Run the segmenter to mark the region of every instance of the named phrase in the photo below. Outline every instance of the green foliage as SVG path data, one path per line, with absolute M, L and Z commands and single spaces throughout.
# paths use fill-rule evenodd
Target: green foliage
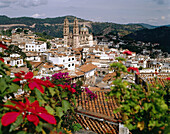
M 139 70 L 142 70 L 144 68 L 141 66 L 140 65 Z
M 51 44 L 48 40 L 47 45 L 47 49 L 50 49 L 51 48 Z
M 5 35 L 10 37 L 12 35 L 11 31 L 13 30 L 10 29 L 8 30 L 3 30 L 1 31 L 2 35 Z
M 9 57 L 10 54 L 17 54 L 21 55 L 24 60 L 26 57 L 26 55 L 23 51 L 22 53 L 22 48 L 21 50 L 18 46 L 12 45 L 8 46 L 8 49 L 4 51 L 6 52 L 4 53 L 7 53 Z
M 32 71 L 32 66 L 29 61 L 26 60 L 27 69 L 28 67 L 30 71 L 31 69 Z
M 170 52 L 170 45 L 167 43 L 170 42 L 170 37 L 169 39 L 170 31 L 170 27 L 168 27 L 162 26 L 164 27 L 160 27 L 153 29 L 143 29 L 130 34 L 125 36 L 124 38 L 127 39 L 131 38 L 132 39 L 138 41 L 148 42 L 155 43 L 159 43 L 161 48 L 164 50 L 162 51 L 168 52 L 166 51 Z
M 164 127 L 168 129 L 168 121 L 169 117 L 168 112 L 169 111 L 168 104 L 169 100 L 167 94 L 168 93 L 170 88 L 167 83 L 165 87 L 164 87 L 158 84 L 158 82 L 156 86 L 151 85 L 147 85 L 146 89 L 139 85 L 134 84 L 128 82 L 121 79 L 121 72 L 126 72 L 125 66 L 124 68 L 122 64 L 123 63 L 111 63 L 111 68 L 115 70 L 117 75 L 116 74 L 115 78 L 118 78 L 113 81 L 114 86 L 110 89 L 113 89 L 107 94 L 110 96 L 114 96 L 119 104 L 119 108 L 117 108 L 113 113 L 120 112 L 122 113 L 122 120 L 125 125 L 126 126 L 130 129 L 132 133 L 147 134 L 154 134 L 164 130 L 160 129 Z
M 121 61 L 125 61 L 127 60 L 121 57 L 116 57 L 115 60 Z
M 48 41 L 44 38 L 40 38 L 37 40 L 45 42 Z

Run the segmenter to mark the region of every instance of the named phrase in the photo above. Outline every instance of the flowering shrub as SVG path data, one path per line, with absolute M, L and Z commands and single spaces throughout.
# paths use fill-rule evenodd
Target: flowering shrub
M 41 78 L 42 79 L 35 78 L 32 72 L 26 73 L 22 71 L 15 74 L 15 78 L 10 78 L 10 76 L 7 76 L 6 71 L 9 71 L 8 67 L 3 63 L 3 58 L 1 58 L 0 63 L 0 75 L 3 75 L 0 78 L 0 106 L 1 104 L 0 111 L 1 111 L 0 116 L 1 119 L 0 124 L 0 133 L 9 133 L 7 134 L 13 133 L 17 134 L 24 133 L 22 134 L 30 133 L 34 133 L 38 134 L 41 133 L 45 134 L 52 133 L 66 133 L 66 130 L 72 130 L 75 121 L 74 116 L 74 111 L 76 103 L 76 99 L 80 94 L 83 90 L 81 89 L 81 85 L 79 82 L 71 84 L 71 79 L 67 73 L 62 73 L 60 72 L 55 74 L 51 77 Z M 17 93 L 20 88 L 25 93 L 18 97 L 13 94 Z M 0 42 L 0 47 L 7 50 L 7 47 Z
M 33 123 L 36 127 L 39 123 L 39 118 L 36 116 L 38 116 L 46 121 L 51 124 L 56 124 L 56 120 L 53 115 L 49 114 L 45 108 L 39 106 L 39 102 L 37 101 L 32 102 L 34 103 L 30 103 L 30 102 L 26 97 L 25 100 L 26 98 L 26 103 L 21 102 L 11 101 L 12 103 L 16 104 L 15 106 L 11 105 L 2 105 L 5 107 L 15 110 L 20 110 L 17 112 L 9 112 L 4 115 L 1 120 L 3 126 L 6 126 L 16 121 L 17 117 L 22 114 L 24 120 L 25 116 L 26 117 L 28 121 L 33 122 Z
M 90 88 L 85 87 L 85 91 L 90 98 L 93 99 L 97 99 L 97 95 L 93 93 L 93 92 L 88 89 Z
M 140 74 L 138 68 L 133 67 L 129 67 L 127 70 L 128 72 L 132 72 L 130 71 L 137 73 L 135 74 Z
M 132 55 L 132 52 L 130 51 L 124 51 L 123 54 L 130 55 Z
M 156 83 L 156 85 L 150 85 L 146 83 L 146 88 L 142 87 L 141 85 L 137 85 L 126 81 L 122 79 L 121 74 L 126 73 L 132 71 L 139 73 L 138 69 L 133 67 L 131 67 L 127 69 L 126 68 L 122 63 L 114 63 L 110 65 L 113 70 L 115 71 L 116 75 L 115 74 L 115 79 L 113 82 L 114 86 L 110 88 L 113 89 L 107 94 L 110 96 L 114 96 L 118 102 L 119 106 L 115 111 L 114 109 L 114 113 L 120 112 L 122 115 L 122 123 L 131 130 L 132 133 L 137 134 L 150 134 L 163 133 L 167 134 L 169 130 L 164 130 L 164 128 L 168 128 L 169 114 L 168 116 L 169 109 L 168 107 L 169 103 L 169 95 L 170 83 L 168 82 L 164 87 Z

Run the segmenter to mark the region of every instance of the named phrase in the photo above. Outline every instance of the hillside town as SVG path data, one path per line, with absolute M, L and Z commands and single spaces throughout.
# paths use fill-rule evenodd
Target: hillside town
M 170 56 L 167 52 L 165 57 L 165 53 L 158 49 L 152 49 L 152 51 L 145 49 L 140 53 L 132 52 L 128 55 L 126 52 L 130 52 L 129 50 L 120 48 L 123 45 L 129 45 L 123 40 L 119 40 L 119 42 L 115 43 L 107 38 L 100 36 L 93 37 L 92 33 L 90 33 L 88 28 L 85 24 L 80 26 L 78 21 L 75 17 L 73 31 L 70 30 L 68 18 L 64 19 L 63 38 L 58 38 L 43 40 L 37 35 L 30 30 L 26 28 L 18 34 L 17 29 L 18 28 L 12 29 L 12 36 L 0 35 L 0 41 L 7 46 L 11 46 L 19 48 L 25 53 L 26 57 L 24 57 L 19 53 L 11 53 L 8 57 L 4 57 L 4 62 L 10 69 L 9 73 L 12 78 L 15 73 L 22 71 L 26 72 L 33 71 L 36 78 L 48 77 L 60 72 L 68 73 L 71 78 L 73 83 L 79 81 L 83 83 L 82 87 L 87 87 L 91 91 L 96 93 L 98 97 L 95 101 L 91 100 L 87 103 L 85 103 L 86 98 L 83 94 L 77 102 L 77 119 L 82 126 L 87 130 L 90 130 L 97 133 L 105 133 L 106 129 L 114 134 L 128 134 L 129 130 L 118 121 L 121 115 L 119 114 L 114 114 L 112 111 L 117 105 L 115 101 L 110 98 L 105 96 L 105 93 L 110 90 L 113 85 L 114 87 L 113 80 L 116 72 L 110 68 L 110 64 L 119 62 L 118 57 L 124 58 L 126 60 L 121 62 L 127 67 L 139 68 L 139 74 L 137 75 L 135 71 L 130 74 L 124 74 L 122 79 L 132 83 L 145 85 L 145 83 L 154 84 L 155 77 L 158 78 L 159 83 L 163 83 L 170 74 Z M 155 46 L 160 44 L 155 44 L 139 42 L 138 41 L 137 46 Z M 151 57 L 150 53 L 158 52 L 156 57 Z M 116 39 L 116 36 L 113 35 L 108 38 Z M 3 48 L 1 48 L 0 52 L 4 52 Z M 28 30 L 25 34 L 24 30 Z

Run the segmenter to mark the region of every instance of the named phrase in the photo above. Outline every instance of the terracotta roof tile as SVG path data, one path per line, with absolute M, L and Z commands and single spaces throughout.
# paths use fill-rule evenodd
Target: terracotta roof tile
M 79 97 L 77 100 L 77 109 L 76 111 L 77 115 L 76 120 L 77 118 L 77 122 L 81 124 L 83 128 L 87 129 L 88 128 L 93 131 L 99 133 L 105 133 L 118 134 L 118 123 L 122 121 L 120 121 L 121 117 L 120 113 L 118 113 L 114 114 L 113 111 L 114 109 L 118 107 L 118 106 L 115 99 L 112 97 L 110 97 L 106 96 L 107 92 L 108 91 L 95 91 L 97 92 L 93 92 L 98 95 L 97 99 L 91 99 L 88 97 L 87 97 L 86 93 L 83 92 Z M 117 125 L 114 124 L 116 123 Z
M 111 73 L 106 74 L 104 78 L 103 77 L 103 81 L 108 81 L 113 80 L 113 77 L 117 75 L 116 74 L 115 72 Z
M 97 68 L 97 66 L 92 64 L 85 64 L 87 65 L 82 65 L 80 68 L 81 71 L 86 72 L 90 71 L 96 68 Z

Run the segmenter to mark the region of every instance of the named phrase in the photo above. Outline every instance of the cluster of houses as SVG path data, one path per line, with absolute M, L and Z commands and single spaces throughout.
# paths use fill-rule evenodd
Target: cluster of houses
M 93 45 L 84 44 L 79 44 L 77 48 L 74 44 L 74 46 L 68 46 L 68 44 L 65 44 L 63 38 L 56 38 L 49 40 L 46 42 L 40 41 L 38 36 L 28 29 L 28 33 L 22 32 L 20 33 L 14 32 L 18 29 L 12 29 L 12 36 L 8 37 L 3 35 L 1 37 L 2 42 L 7 45 L 15 45 L 19 47 L 27 55 L 25 60 L 21 55 L 17 54 L 11 54 L 10 57 L 4 57 L 4 63 L 11 67 L 11 74 L 16 71 L 12 72 L 12 70 L 18 70 L 26 67 L 26 61 L 29 61 L 32 66 L 34 71 L 36 70 L 38 75 L 41 76 L 51 75 L 55 73 L 60 71 L 69 72 L 70 76 L 76 80 L 79 79 L 83 79 L 84 84 L 86 84 L 90 86 L 94 86 L 99 85 L 99 88 L 108 87 L 110 86 L 108 81 L 106 82 L 105 78 L 108 74 L 115 73 L 111 70 L 109 70 L 109 64 L 114 62 L 118 62 L 115 57 L 122 57 L 127 60 L 123 63 L 128 67 L 135 67 L 140 68 L 140 72 L 147 73 L 163 72 L 170 73 L 170 58 L 162 58 L 152 59 L 147 55 L 137 54 L 134 52 L 128 56 L 122 53 L 125 51 L 121 49 L 111 48 L 109 47 L 109 43 L 103 44 L 97 41 L 93 41 Z M 47 48 L 47 42 L 50 42 L 51 48 Z M 84 47 L 78 47 L 82 45 Z
M 26 55 L 25 60 L 20 54 L 12 54 L 8 57 L 4 57 L 4 63 L 10 67 L 12 76 L 15 72 L 24 71 L 28 72 L 30 68 L 28 68 L 27 64 L 27 60 L 32 65 L 32 69 L 38 77 L 50 76 L 51 75 L 58 72 L 68 72 L 73 82 L 80 80 L 82 81 L 84 86 L 95 92 L 100 96 L 96 102 L 89 102 L 90 105 L 96 104 L 102 101 L 105 107 L 109 102 L 105 102 L 105 100 L 101 96 L 105 97 L 104 92 L 98 92 L 101 91 L 108 91 L 112 85 L 113 77 L 115 74 L 114 70 L 110 70 L 110 64 L 114 62 L 118 62 L 115 57 L 122 57 L 127 60 L 122 63 L 128 67 L 136 67 L 140 69 L 140 73 L 141 77 L 137 77 L 127 74 L 122 77 L 131 82 L 139 81 L 141 79 L 147 81 L 152 77 L 158 76 L 165 77 L 170 76 L 170 58 L 161 58 L 153 59 L 147 55 L 137 54 L 133 51 L 131 55 L 127 55 L 123 53 L 125 50 L 114 48 L 109 47 L 113 42 L 107 42 L 103 40 L 99 42 L 97 40 L 91 41 L 91 35 L 87 34 L 90 39 L 89 44 L 86 40 L 85 44 L 81 44 L 82 40 L 78 43 L 77 47 L 74 41 L 72 45 L 68 46 L 68 41 L 65 41 L 64 38 L 55 38 L 47 41 L 52 45 L 49 49 L 47 46 L 47 42 L 40 41 L 38 36 L 29 30 L 27 34 L 23 33 L 25 32 L 17 33 L 15 28 L 12 32 L 12 36 L 8 37 L 3 35 L 0 38 L 4 44 L 8 46 L 13 45 L 18 46 Z M 89 112 L 89 106 L 84 106 L 87 111 L 81 114 L 83 106 L 79 106 L 78 117 L 77 117 L 84 126 L 82 119 L 90 122 L 86 124 L 86 128 L 90 129 L 90 123 L 93 125 L 94 132 L 98 132 L 102 131 L 104 133 L 104 128 L 99 127 L 98 125 L 94 126 L 94 122 L 96 121 L 98 117 L 93 118 L 94 111 Z M 111 131 L 114 130 L 114 133 L 120 132 L 123 127 L 123 131 L 127 130 L 118 123 L 117 124 L 108 119 L 107 123 L 100 120 L 102 112 L 101 111 L 98 121 L 100 121 L 100 125 L 102 122 L 104 127 L 108 125 L 108 128 L 112 128 Z M 83 30 L 88 31 L 84 25 L 81 32 L 83 33 Z M 118 119 L 120 115 L 116 115 L 116 119 Z M 110 119 L 111 114 L 107 115 Z M 115 128 L 114 127 L 115 125 L 120 126 Z M 76 35 L 76 41 L 78 40 Z M 66 40 L 69 37 L 65 37 Z M 0 51 L 4 51 L 2 48 Z M 112 122 L 109 124 L 108 122 Z

